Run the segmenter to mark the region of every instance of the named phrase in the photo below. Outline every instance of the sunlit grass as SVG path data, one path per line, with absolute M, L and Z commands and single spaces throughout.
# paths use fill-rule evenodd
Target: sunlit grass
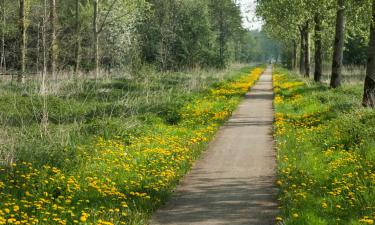
M 331 89 L 321 84 L 315 84 L 309 81 L 303 80 L 285 70 L 275 70 L 274 81 L 276 96 L 274 102 L 276 110 L 275 127 L 275 136 L 277 143 L 278 175 L 278 184 L 280 188 L 279 198 L 281 205 L 282 219 L 285 224 L 306 224 L 323 225 L 340 224 L 344 225 L 353 224 L 373 224 L 375 217 L 375 139 L 375 111 L 361 108 L 362 85 L 345 84 L 341 89 Z
M 98 135 L 87 136 L 88 140 L 56 150 L 55 158 L 43 157 L 41 153 L 38 157 L 18 159 L 10 165 L 0 167 L 0 224 L 12 223 L 29 224 L 145 224 L 151 212 L 167 199 L 180 178 L 187 172 L 194 160 L 198 157 L 217 129 L 231 114 L 243 96 L 259 77 L 263 69 L 255 69 L 250 73 L 248 68 L 220 81 L 212 82 L 210 86 L 193 91 L 181 93 L 154 111 L 151 106 L 143 113 L 136 116 L 138 125 L 128 129 L 121 122 L 126 121 L 119 117 L 115 120 L 96 122 L 92 124 L 77 126 L 76 130 L 93 129 Z M 56 128 L 61 128 L 61 124 L 55 124 Z M 31 121 L 30 127 L 36 122 Z M 103 134 L 102 129 L 108 129 Z

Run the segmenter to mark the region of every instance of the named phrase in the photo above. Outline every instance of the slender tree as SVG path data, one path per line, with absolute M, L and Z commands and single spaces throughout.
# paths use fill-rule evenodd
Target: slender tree
M 6 19 L 6 13 L 5 4 L 5 0 L 3 0 L 2 3 L 2 22 L 3 28 L 1 32 L 2 33 L 1 42 L 1 50 L 0 67 L 3 72 L 7 71 L 6 70 L 6 65 L 5 48 L 5 37 Z
M 47 45 L 46 41 L 47 37 L 46 31 L 47 19 L 47 0 L 44 0 L 44 13 L 43 18 L 42 35 L 43 55 L 43 67 L 42 78 L 41 89 L 40 91 L 43 98 L 42 115 L 41 121 L 41 125 L 43 129 L 43 135 L 47 135 L 48 117 L 46 87 L 45 83 L 47 71 Z
M 333 57 L 332 66 L 332 71 L 330 85 L 331 88 L 336 88 L 340 86 L 341 86 L 342 73 L 343 57 L 344 40 L 345 24 L 345 0 L 338 0 L 338 6 L 336 20 L 336 26 Z
M 80 67 L 80 61 L 81 43 L 81 38 L 80 31 L 81 27 L 80 16 L 80 2 L 81 1 L 77 0 L 75 2 L 75 27 L 76 37 L 75 56 L 75 71 L 76 73 L 79 71 Z
M 314 36 L 315 44 L 315 64 L 314 77 L 314 81 L 319 82 L 321 81 L 322 73 L 322 62 L 323 58 L 322 45 L 322 40 L 321 31 L 322 33 L 321 24 L 321 20 L 320 15 L 316 14 L 314 18 L 315 26 L 315 38 Z
M 41 28 L 40 23 L 38 23 L 37 28 L 37 42 L 36 57 L 36 66 L 37 74 L 39 74 L 40 58 L 40 32 Z
M 56 37 L 56 23 L 57 25 L 56 16 L 56 0 L 49 0 L 50 12 L 49 18 L 50 28 L 50 41 L 49 39 L 50 45 L 50 60 L 49 58 L 50 64 L 50 72 L 52 77 L 55 77 L 56 66 L 57 56 L 57 51 L 58 49 Z
M 299 70 L 300 74 L 304 74 L 305 70 L 305 65 L 304 60 L 305 62 L 305 55 L 304 57 L 305 51 L 304 52 L 305 46 L 305 34 L 304 27 L 301 26 L 299 29 L 300 29 L 300 56 L 299 61 L 300 59 L 299 66 Z
M 373 0 L 372 11 L 372 20 L 370 32 L 370 39 L 368 53 L 367 69 L 364 87 L 363 106 L 368 107 L 374 108 L 375 106 L 375 0 Z
M 309 26 L 309 22 L 307 21 L 304 27 L 304 47 L 304 69 L 305 67 L 304 75 L 305 77 L 309 77 L 310 73 L 310 43 Z
M 42 95 L 45 95 L 46 90 L 45 89 L 45 82 L 48 70 L 47 72 L 47 68 L 48 66 L 47 63 L 48 59 L 47 58 L 47 34 L 46 30 L 47 16 L 47 0 L 44 0 L 43 11 L 44 11 L 42 23 L 42 28 L 41 26 L 42 32 L 42 37 L 43 61 L 43 65 L 41 81 L 42 81 L 41 85 L 41 89 L 40 91 Z
M 292 69 L 294 70 L 296 69 L 298 64 L 297 63 L 297 42 L 294 38 L 292 42 L 293 47 L 292 58 Z
M 25 16 L 26 12 L 26 7 L 25 5 L 27 0 L 19 0 L 19 28 L 20 42 L 19 53 L 20 53 L 19 57 L 20 63 L 19 61 L 20 68 L 20 72 L 19 72 L 17 80 L 19 83 L 23 83 L 26 70 L 26 21 Z
M 94 0 L 93 2 L 94 10 L 93 25 L 94 43 L 94 51 L 95 69 L 95 77 L 97 78 L 99 74 L 99 34 L 98 23 L 99 5 L 99 0 Z

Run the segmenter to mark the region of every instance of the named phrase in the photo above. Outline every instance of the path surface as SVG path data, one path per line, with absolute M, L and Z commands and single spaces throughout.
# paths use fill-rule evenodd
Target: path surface
M 273 93 L 272 86 L 272 70 L 268 68 L 257 83 L 248 94 L 237 110 L 229 120 L 220 130 L 201 159 L 197 161 L 192 170 L 177 187 L 176 194 L 167 204 L 153 215 L 150 225 L 267 225 L 275 224 L 275 217 L 277 213 L 275 178 L 275 155 L 272 134 L 273 111 L 272 106 Z

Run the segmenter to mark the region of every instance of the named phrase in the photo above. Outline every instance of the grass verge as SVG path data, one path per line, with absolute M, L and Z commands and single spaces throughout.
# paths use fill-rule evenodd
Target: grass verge
M 321 84 L 311 83 L 297 77 L 297 75 L 285 70 L 277 69 L 274 73 L 275 98 L 274 103 L 276 112 L 275 125 L 275 137 L 277 142 L 278 182 L 280 189 L 279 199 L 281 204 L 281 216 L 276 218 L 286 224 L 301 225 L 327 225 L 338 224 L 347 225 L 374 224 L 375 214 L 375 110 L 361 108 L 362 85 L 346 85 L 337 89 L 331 89 Z
M 151 212 L 167 199 L 180 178 L 187 172 L 194 160 L 198 157 L 217 129 L 231 114 L 238 104 L 241 98 L 256 81 L 260 75 L 263 69 L 259 68 L 250 72 L 240 73 L 233 78 L 215 84 L 212 88 L 191 94 L 178 106 L 171 104 L 165 105 L 162 111 L 146 113 L 138 116 L 143 125 L 140 129 L 117 136 L 111 135 L 109 139 L 100 136 L 86 144 L 71 148 L 60 149 L 60 155 L 75 155 L 70 157 L 60 157 L 58 167 L 50 163 L 42 164 L 34 164 L 26 160 L 19 161 L 8 167 L 0 167 L 0 224 L 107 224 L 146 224 Z M 116 127 L 123 124 L 111 124 Z

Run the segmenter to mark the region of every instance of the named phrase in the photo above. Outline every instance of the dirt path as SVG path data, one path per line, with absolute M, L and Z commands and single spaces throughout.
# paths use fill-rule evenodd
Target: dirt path
M 150 223 L 152 225 L 214 225 L 218 224 L 233 225 L 266 225 L 275 224 L 275 217 L 277 212 L 275 178 L 275 153 L 273 148 L 272 127 L 273 116 L 272 101 L 273 97 L 272 84 L 272 70 L 268 68 L 230 119 L 220 130 L 201 160 L 197 161 L 192 170 L 184 179 L 178 187 L 175 196 L 165 206 L 155 213 Z

